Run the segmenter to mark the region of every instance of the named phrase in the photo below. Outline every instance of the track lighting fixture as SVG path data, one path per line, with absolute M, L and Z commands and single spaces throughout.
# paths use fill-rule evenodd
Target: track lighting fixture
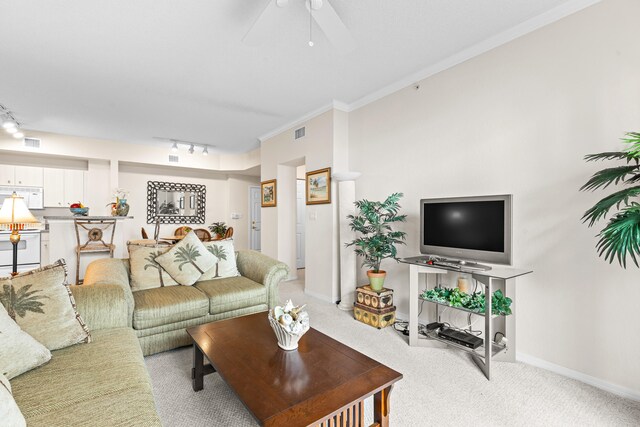
M 17 139 L 24 138 L 24 133 L 19 130 L 20 124 L 15 118 L 11 112 L 4 106 L 0 104 L 0 122 L 2 122 L 2 128 L 8 133 L 13 135 Z
M 209 155 L 208 154 L 208 148 L 209 147 L 205 146 L 202 153 L 205 156 Z
M 173 143 L 171 149 L 172 152 L 177 152 L 178 150 L 177 142 L 173 141 Z
M 3 122 L 2 127 L 5 129 L 16 128 L 17 126 L 16 122 L 10 119 L 8 119 Z
M 189 150 L 189 154 L 193 154 L 194 152 L 194 146 L 195 145 L 191 144 Z

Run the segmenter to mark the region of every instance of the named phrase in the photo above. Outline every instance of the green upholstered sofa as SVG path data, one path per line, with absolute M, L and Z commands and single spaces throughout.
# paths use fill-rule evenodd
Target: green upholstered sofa
M 102 259 L 94 261 L 88 266 L 84 279 L 84 286 L 107 284 L 119 286 L 124 292 L 128 311 L 128 326 L 132 327 L 145 356 L 190 344 L 191 342 L 186 332 L 186 328 L 205 323 L 267 310 L 278 303 L 278 284 L 288 276 L 289 270 L 287 265 L 255 251 L 241 250 L 237 252 L 237 266 L 241 276 L 198 282 L 192 286 L 174 286 L 132 291 L 129 284 L 130 274 L 128 260 L 122 259 Z
M 156 410 L 150 381 L 136 334 L 129 326 L 129 310 L 124 291 L 120 286 L 106 284 L 93 286 L 71 286 L 78 310 L 90 329 L 93 341 L 88 344 L 78 344 L 52 352 L 52 359 L 46 364 L 10 380 L 14 397 L 29 427 L 84 426 L 162 426 Z

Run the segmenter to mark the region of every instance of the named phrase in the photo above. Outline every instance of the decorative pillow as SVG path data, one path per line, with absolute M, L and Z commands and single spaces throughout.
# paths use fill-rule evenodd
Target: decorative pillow
M 74 299 L 66 282 L 67 274 L 65 261 L 61 259 L 51 265 L 20 274 L 11 278 L 0 279 L 0 302 L 6 309 L 12 319 L 26 332 L 50 350 L 54 350 L 67 347 L 82 342 L 90 343 L 90 335 L 87 327 L 77 311 Z
M 167 286 L 176 286 L 178 284 L 164 269 L 156 260 L 157 257 L 167 252 L 171 246 L 149 246 L 132 243 L 128 243 L 129 254 L 131 273 L 131 280 L 130 284 L 132 291 L 162 287 Z
M 164 254 L 156 257 L 156 260 L 179 284 L 188 286 L 192 285 L 208 270 L 215 266 L 217 259 L 214 255 L 209 252 L 192 230 L 183 239 Z
M 37 367 L 47 362 L 51 359 L 51 354 L 49 350 L 20 328 L 9 315 L 3 305 L 0 304 L 0 374 L 6 375 L 9 380 L 21 374 Z
M 26 427 L 26 421 L 12 396 L 10 383 L 4 375 L 0 374 L 0 420 L 2 420 L 2 425 L 9 427 Z
M 204 242 L 204 245 L 209 252 L 216 257 L 216 263 L 214 267 L 204 273 L 198 280 L 199 281 L 238 276 L 240 275 L 237 268 L 233 238 L 224 240 L 208 242 Z

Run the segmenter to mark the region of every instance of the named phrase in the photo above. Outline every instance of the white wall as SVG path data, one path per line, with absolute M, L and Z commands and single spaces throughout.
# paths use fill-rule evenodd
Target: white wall
M 295 224 L 296 195 L 295 184 L 297 167 L 304 164 L 307 172 L 334 166 L 334 126 L 335 110 L 330 110 L 300 125 L 306 126 L 306 137 L 294 141 L 294 127 L 263 142 L 261 147 L 262 159 L 261 180 L 277 179 L 277 207 L 262 208 L 262 252 L 288 264 L 291 271 L 290 278 L 296 277 L 296 255 Z M 336 218 L 334 212 L 336 208 L 335 197 L 332 204 L 327 204 L 306 206 L 305 230 L 305 251 L 306 257 L 305 292 L 328 301 L 336 301 L 338 294 L 337 248 L 333 236 L 336 227 Z M 335 183 L 331 189 L 335 191 Z
M 640 393 L 640 273 L 634 266 L 626 270 L 599 259 L 595 249 L 597 229 L 589 229 L 579 221 L 584 211 L 611 189 L 595 194 L 578 192 L 579 187 L 604 164 L 586 164 L 581 158 L 587 153 L 622 149 L 619 139 L 625 131 L 640 130 L 640 30 L 640 2 L 632 0 L 612 0 L 601 3 L 420 82 L 420 89 L 406 88 L 349 114 L 350 165 L 363 175 L 357 182 L 357 198 L 380 199 L 397 190 L 406 193 L 402 205 L 409 217 L 404 229 L 408 234 L 407 246 L 400 249 L 401 257 L 419 253 L 419 198 L 512 193 L 514 197 L 514 266 L 532 268 L 534 273 L 518 280 L 517 305 L 518 351 Z M 388 283 L 394 289 L 399 312 L 408 312 L 408 267 L 387 261 Z

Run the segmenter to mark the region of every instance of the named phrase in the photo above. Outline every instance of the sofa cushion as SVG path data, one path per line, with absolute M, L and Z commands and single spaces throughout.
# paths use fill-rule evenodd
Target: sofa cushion
M 181 285 L 190 286 L 194 284 L 202 275 L 206 271 L 215 266 L 216 261 L 216 257 L 208 251 L 193 231 L 190 231 L 183 239 L 172 247 L 169 251 L 155 258 L 155 261 L 161 265 L 171 276 L 175 280 Z
M 12 381 L 13 395 L 30 427 L 49 426 L 159 426 L 160 422 L 156 411 L 150 381 L 138 341 L 133 330 L 129 328 L 120 328 L 93 332 L 93 343 L 85 345 L 77 345 L 53 352 L 53 358 L 48 364 L 24 374 Z
M 10 315 L 22 329 L 50 350 L 58 349 L 82 342 L 90 342 L 90 334 L 83 320 L 77 312 L 75 302 L 67 283 L 67 274 L 65 261 L 61 259 L 54 264 L 4 279 L 0 279 L 0 301 L 5 307 Z
M 240 275 L 237 268 L 235 251 L 233 239 L 227 239 L 218 241 L 204 242 L 204 245 L 209 252 L 216 257 L 216 263 L 214 267 L 206 271 L 198 280 L 198 282 L 214 279 L 239 276 Z
M 245 307 L 248 307 L 267 303 L 267 298 L 266 287 L 242 276 L 198 282 L 195 287 L 203 292 L 209 299 L 209 310 L 210 314 L 217 314 Z
M 127 245 L 129 253 L 131 276 L 130 284 L 132 291 L 169 286 L 179 285 L 160 264 L 156 260 L 157 257 L 167 252 L 170 248 L 169 246 L 152 246 L 129 243 Z
M 183 286 L 174 286 L 137 291 L 134 294 L 135 305 L 133 317 L 133 327 L 136 329 L 143 329 L 181 321 L 208 315 L 209 305 L 209 301 L 206 295 L 196 288 Z
M 0 419 L 5 426 L 20 427 L 26 427 L 26 421 L 15 401 L 12 395 L 11 388 L 9 381 L 5 376 L 0 373 Z
M 49 350 L 21 329 L 9 316 L 3 305 L 0 303 L 0 375 L 6 375 L 7 379 L 11 379 L 21 374 L 37 367 L 47 362 L 51 359 L 51 354 Z

